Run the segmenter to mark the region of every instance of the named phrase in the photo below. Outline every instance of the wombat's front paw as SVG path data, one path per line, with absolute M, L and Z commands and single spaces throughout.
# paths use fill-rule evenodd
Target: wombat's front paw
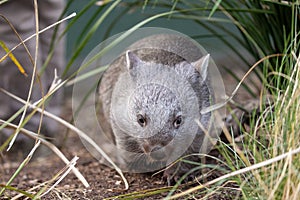
M 183 166 L 182 163 L 179 163 L 169 167 L 165 170 L 162 178 L 168 185 L 169 186 L 175 185 L 179 180 L 185 176 L 185 175 L 189 170 L 189 169 Z M 189 174 L 184 178 L 182 182 L 186 183 L 187 182 L 193 180 L 193 174 Z
M 167 183 L 168 186 L 174 185 L 179 179 L 180 177 L 178 175 L 174 174 L 174 171 L 172 167 L 167 169 L 164 172 L 163 177 L 162 175 L 162 180 Z

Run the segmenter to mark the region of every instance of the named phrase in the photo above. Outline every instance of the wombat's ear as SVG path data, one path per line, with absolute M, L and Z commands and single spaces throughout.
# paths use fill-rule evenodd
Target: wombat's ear
M 127 69 L 132 78 L 136 78 L 137 72 L 137 68 L 143 64 L 143 61 L 134 53 L 130 51 L 127 51 L 126 54 L 126 63 Z
M 142 64 L 143 61 L 141 60 L 140 59 L 137 55 L 132 52 L 128 50 L 126 53 L 126 65 L 128 70 L 132 70 L 136 69 L 136 68 L 138 65 Z
M 201 75 L 204 82 L 206 80 L 208 72 L 207 70 L 208 68 L 210 56 L 210 54 L 206 54 L 208 55 L 202 57 L 198 60 L 192 63 L 192 64 Z

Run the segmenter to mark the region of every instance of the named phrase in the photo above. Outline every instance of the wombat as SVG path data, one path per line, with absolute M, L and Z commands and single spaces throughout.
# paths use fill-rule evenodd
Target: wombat
M 98 86 L 99 97 L 97 110 L 100 123 L 104 133 L 108 135 L 117 147 L 119 156 L 124 162 L 128 170 L 139 172 L 144 172 L 161 169 L 182 156 L 191 154 L 199 153 L 204 136 L 203 128 L 200 128 L 196 121 L 200 122 L 204 129 L 208 129 L 210 125 L 211 113 L 201 114 L 201 109 L 209 107 L 214 99 L 210 88 L 208 74 L 209 54 L 204 55 L 199 48 L 193 41 L 182 36 L 170 34 L 157 34 L 138 41 L 129 47 L 127 51 L 112 63 L 102 76 Z M 192 168 L 189 164 L 177 164 L 166 169 L 163 177 L 170 183 Z M 188 160 L 199 160 L 199 156 L 187 157 Z

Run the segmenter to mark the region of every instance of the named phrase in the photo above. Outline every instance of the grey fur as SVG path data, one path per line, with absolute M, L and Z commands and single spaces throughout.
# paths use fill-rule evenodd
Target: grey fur
M 190 145 L 183 153 L 185 155 L 193 153 L 199 153 L 204 135 L 203 131 L 195 124 L 194 116 L 199 116 L 199 120 L 204 127 L 208 128 L 210 121 L 211 114 L 209 113 L 201 116 L 200 110 L 211 105 L 213 98 L 210 91 L 207 69 L 209 62 L 209 55 L 204 56 L 193 42 L 181 36 L 162 34 L 148 37 L 137 42 L 130 47 L 125 53 L 112 63 L 102 77 L 99 86 L 98 110 L 99 121 L 104 131 L 123 153 L 120 155 L 125 161 L 130 169 L 134 170 L 153 165 L 163 166 L 168 163 L 168 155 L 175 154 L 184 148 L 185 140 L 192 141 Z M 168 180 L 172 179 L 175 172 L 176 166 L 164 172 Z M 185 172 L 190 167 L 182 167 L 178 174 Z M 134 154 L 126 154 L 126 152 L 138 153 L 142 156 L 138 157 Z M 196 109 L 185 109 L 195 107 L 196 104 Z M 194 129 L 195 135 L 192 134 Z

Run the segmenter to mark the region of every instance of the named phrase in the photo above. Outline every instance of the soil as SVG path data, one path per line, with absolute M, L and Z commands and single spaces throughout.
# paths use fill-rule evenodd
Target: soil
M 89 189 L 84 187 L 84 186 L 75 175 L 71 172 L 48 194 L 41 199 L 100 199 L 111 198 L 119 195 L 132 193 L 139 191 L 151 191 L 151 189 L 169 189 L 166 191 L 170 191 L 172 187 L 168 187 L 165 181 L 161 178 L 163 174 L 152 175 L 151 173 L 145 174 L 126 173 L 124 174 L 130 186 L 128 190 L 124 189 L 124 185 L 120 176 L 115 170 L 102 164 L 90 155 L 83 145 L 78 142 L 80 139 L 74 135 L 68 139 L 66 147 L 62 147 L 62 152 L 70 159 L 76 156 L 80 157 L 76 166 L 86 179 L 90 185 Z M 40 156 L 37 158 L 33 158 L 14 180 L 10 186 L 26 191 L 31 190 L 37 192 L 36 186 L 50 180 L 65 167 L 64 163 L 54 154 Z M 23 159 L 14 160 L 13 162 L 11 154 L 3 154 L 1 160 L 0 175 L 0 184 L 5 184 L 10 178 L 20 164 Z M 219 190 L 218 192 L 208 199 L 230 199 L 239 194 L 233 190 L 229 192 L 224 190 Z M 137 199 L 161 199 L 167 196 L 169 192 L 158 192 L 158 194 L 147 197 L 139 198 Z M 20 193 L 14 192 L 7 189 L 3 196 L 0 199 L 10 199 Z M 209 181 L 222 175 L 222 173 L 216 171 L 210 174 L 204 181 Z M 194 198 L 198 199 L 204 195 L 198 192 L 194 194 Z M 190 187 L 184 185 L 176 191 L 179 192 Z M 213 156 L 218 156 L 218 152 L 215 150 L 210 153 L 215 155 Z M 229 184 L 231 188 L 236 188 L 236 184 Z M 211 160 L 206 163 L 217 164 Z M 194 181 L 193 186 L 199 185 Z M 43 187 L 38 187 L 39 191 Z M 203 180 L 199 179 L 203 184 Z
M 90 184 L 90 188 L 85 188 L 75 175 L 71 172 L 49 193 L 41 199 L 102 199 L 124 194 L 128 194 L 134 192 L 162 188 L 166 188 L 166 184 L 161 178 L 161 173 L 154 176 L 151 174 L 143 174 L 125 173 L 125 176 L 129 183 L 129 189 L 125 191 L 124 185 L 118 173 L 113 169 L 100 163 L 94 158 L 93 158 L 81 143 L 79 137 L 71 133 L 65 142 L 61 149 L 68 159 L 72 159 L 75 155 L 79 157 L 78 163 L 76 165 L 79 170 Z M 37 191 L 36 186 L 49 180 L 56 174 L 66 166 L 55 154 L 47 153 L 48 155 L 40 156 L 32 160 L 22 169 L 20 173 L 13 181 L 11 185 L 21 190 L 27 191 L 31 189 Z M 10 178 L 22 161 L 20 154 L 8 154 L 4 152 L 0 157 L 0 186 L 6 184 Z M 239 195 L 237 187 L 234 183 L 225 183 L 224 187 L 220 187 L 214 194 L 206 199 L 232 199 Z M 198 179 L 203 183 L 213 179 L 222 175 L 222 172 L 216 170 L 211 172 L 207 171 L 209 175 L 204 179 Z M 167 196 L 168 192 L 158 192 L 160 193 L 139 199 L 160 199 Z M 4 194 L 0 199 L 9 199 L 20 193 L 7 189 Z M 197 191 L 191 199 L 196 199 L 205 196 L 205 192 Z M 233 90 L 233 88 L 236 84 L 234 80 L 228 80 L 232 83 L 229 92 Z M 221 158 L 216 149 L 211 152 L 214 156 Z M 192 186 L 187 186 L 179 188 L 176 192 L 179 192 Z M 239 99 L 247 99 L 247 96 L 239 96 Z M 71 116 L 69 111 L 65 116 Z M 192 185 L 197 185 L 200 183 L 195 183 Z M 215 162 L 209 160 L 206 162 Z

